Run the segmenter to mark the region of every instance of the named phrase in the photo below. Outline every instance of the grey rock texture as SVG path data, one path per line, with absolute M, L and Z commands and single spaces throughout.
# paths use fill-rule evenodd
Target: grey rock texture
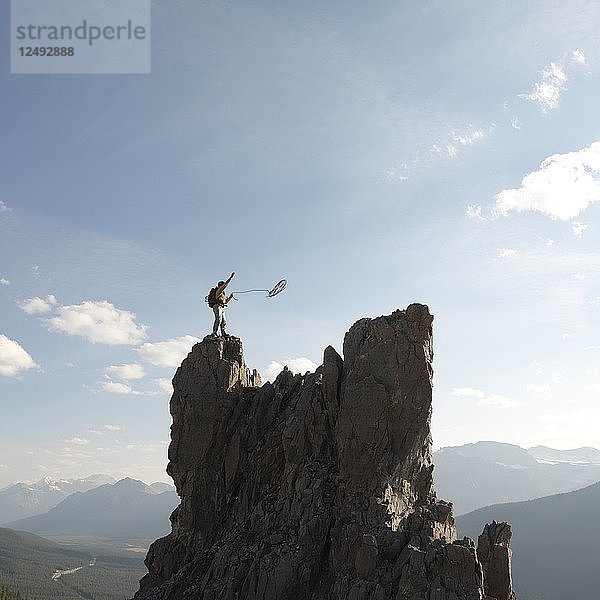
M 182 502 L 172 515 L 172 533 L 151 545 L 146 561 L 148 571 L 135 598 L 141 600 L 326 600 L 483 600 L 487 582 L 473 542 L 469 539 L 457 540 L 451 504 L 437 499 L 433 488 L 430 425 L 432 394 L 432 317 L 425 305 L 415 304 L 384 317 L 358 320 L 345 335 L 343 360 L 332 347 L 325 349 L 323 363 L 314 373 L 294 375 L 285 369 L 274 382 L 260 387 L 260 376 L 246 367 L 239 338 L 207 338 L 196 344 L 175 375 L 171 409 L 173 420 L 168 469 Z
M 490 524 L 486 524 L 482 533 L 479 537 L 477 550 L 479 559 L 483 568 L 485 591 L 487 597 L 497 600 L 515 600 L 515 594 L 512 589 L 511 566 L 512 553 L 509 547 L 512 534 L 511 527 L 508 523 L 498 523 L 494 521 Z

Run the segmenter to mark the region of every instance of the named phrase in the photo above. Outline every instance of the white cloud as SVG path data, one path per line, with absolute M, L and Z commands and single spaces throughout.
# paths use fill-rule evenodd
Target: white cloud
M 47 313 L 53 310 L 53 307 L 58 303 L 54 295 L 50 294 L 44 299 L 37 297 L 31 298 L 19 303 L 19 307 L 25 312 L 30 315 Z
M 494 130 L 496 126 L 492 123 L 488 127 L 478 128 L 471 124 L 455 127 L 444 125 L 442 133 L 426 146 L 418 150 L 412 160 L 401 162 L 399 166 L 388 169 L 386 175 L 387 180 L 406 181 L 413 173 L 432 167 L 438 160 L 446 158 L 453 159 L 467 147 L 479 142 Z
M 130 364 L 126 364 L 114 366 L 112 365 L 106 368 L 106 374 L 111 377 L 115 377 L 124 380 L 134 380 L 141 379 L 146 375 L 142 365 L 138 363 L 132 363 Z
M 485 393 L 481 390 L 468 387 L 462 388 L 453 388 L 452 393 L 454 396 L 463 397 L 470 397 L 481 398 L 485 397 Z
M 117 425 L 111 424 L 106 424 L 108 425 L 104 425 L 104 428 L 109 431 L 114 432 L 116 432 L 122 430 L 122 427 Z
M 461 131 L 452 131 L 450 134 L 450 139 L 457 144 L 463 146 L 467 146 L 472 144 L 483 139 L 486 133 L 483 129 L 474 129 L 470 126 L 468 129 Z
M 36 365 L 32 358 L 21 346 L 18 342 L 10 339 L 4 335 L 0 333 L 0 375 L 7 376 L 13 376 L 17 374 L 21 371 L 27 370 L 35 367 Z
M 526 389 L 530 392 L 537 394 L 545 393 L 549 391 L 550 387 L 548 383 L 543 383 L 545 384 L 528 384 Z
M 571 226 L 573 232 L 576 237 L 580 238 L 582 237 L 584 232 L 587 228 L 587 225 L 581 222 L 577 221 L 572 221 Z
M 573 50 L 570 56 L 570 62 L 577 65 L 582 66 L 587 66 L 587 59 L 583 50 L 581 49 Z
M 282 370 L 286 365 L 292 373 L 298 373 L 303 374 L 309 371 L 313 371 L 319 366 L 311 360 L 305 357 L 299 357 L 284 360 L 282 363 L 275 361 L 271 361 L 263 371 L 266 380 L 273 381 Z
M 163 394 L 164 392 L 159 390 L 143 391 L 132 388 L 132 386 L 127 383 L 110 381 L 101 382 L 100 385 L 101 390 L 106 392 L 124 395 L 141 396 L 158 396 Z
M 467 387 L 462 388 L 453 388 L 452 393 L 454 396 L 463 397 L 471 397 L 477 399 L 477 404 L 481 406 L 492 406 L 502 408 L 508 408 L 516 405 L 515 401 L 499 394 L 486 394 L 483 390 Z
M 468 125 L 467 127 L 461 130 L 454 130 L 450 131 L 446 140 L 441 140 L 432 145 L 429 152 L 431 156 L 445 153 L 450 158 L 455 158 L 458 154 L 461 148 L 464 148 L 484 139 L 487 133 L 491 132 L 495 128 L 492 124 L 487 131 L 483 129 L 475 129 L 472 125 Z
M 517 130 L 520 130 L 521 128 L 521 124 L 518 118 L 519 117 L 514 116 L 512 117 L 511 118 L 511 127 Z
M 84 445 L 88 445 L 91 443 L 90 440 L 78 437 L 74 437 L 74 438 L 66 440 L 65 441 L 64 439 L 65 443 L 83 446 Z
M 511 259 L 516 257 L 517 255 L 517 251 L 513 249 L 509 248 L 502 248 L 499 252 L 498 254 L 498 258 L 504 258 Z
M 10 280 L 9 280 L 5 278 L 0 278 L 0 285 L 7 286 L 8 286 L 11 284 Z
M 147 326 L 139 325 L 135 322 L 136 315 L 129 311 L 119 309 L 107 301 L 96 302 L 92 301 L 85 301 L 78 305 L 61 306 L 57 308 L 58 315 L 46 320 L 49 330 L 54 331 L 59 331 L 72 335 L 80 336 L 93 343 L 100 343 L 110 345 L 136 345 L 146 338 Z
M 497 214 L 505 216 L 512 212 L 534 211 L 542 213 L 552 218 L 567 221 L 577 216 L 591 204 L 600 200 L 600 142 L 594 142 L 588 147 L 564 154 L 555 154 L 543 160 L 538 169 L 523 177 L 520 188 L 503 190 L 495 196 L 495 210 Z
M 155 343 L 144 343 L 137 351 L 141 359 L 156 366 L 163 367 L 177 367 L 191 350 L 192 346 L 201 340 L 199 338 L 189 335 Z
M 171 380 L 170 380 L 166 378 L 160 378 L 155 380 L 155 382 L 159 389 L 163 392 L 169 395 L 173 394 L 173 388 Z
M 386 173 L 386 178 L 391 181 L 395 180 L 396 181 L 403 182 L 408 180 L 408 175 L 404 174 L 399 174 L 399 169 L 403 173 L 407 173 L 409 168 L 406 163 L 402 163 L 399 168 L 400 169 L 394 168 L 390 168 Z
M 482 216 L 482 207 L 479 205 L 470 205 L 467 207 L 466 214 L 468 218 L 480 220 L 485 220 L 485 217 Z
M 479 405 L 494 406 L 500 408 L 508 408 L 512 407 L 516 405 L 516 401 L 499 394 L 493 394 L 481 398 L 478 402 Z
M 0 199 L 0 213 L 12 212 L 12 209 L 2 201 Z
M 110 393 L 123 394 L 131 394 L 133 390 L 128 384 L 121 383 L 117 382 L 107 381 L 109 382 L 102 382 L 101 386 L 103 390 Z
M 567 76 L 562 65 L 552 62 L 541 71 L 541 77 L 540 81 L 534 84 L 534 88 L 529 94 L 519 94 L 519 97 L 534 102 L 541 108 L 542 112 L 547 113 L 556 108 L 559 102 L 561 93 L 566 89 L 567 80 Z

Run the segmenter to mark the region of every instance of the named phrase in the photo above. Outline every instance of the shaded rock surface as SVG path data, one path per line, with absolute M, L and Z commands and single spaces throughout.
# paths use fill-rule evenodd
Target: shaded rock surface
M 479 537 L 477 550 L 479 559 L 482 565 L 484 577 L 485 592 L 488 597 L 498 600 L 515 600 L 515 595 L 512 589 L 511 568 L 511 551 L 509 547 L 512 533 L 509 523 L 498 523 L 494 521 L 490 524 L 486 524 L 482 533 Z
M 171 517 L 173 533 L 153 543 L 146 559 L 148 570 L 135 597 L 140 600 L 247 600 L 343 599 L 356 600 L 483 600 L 485 592 L 501 585 L 488 586 L 472 539 L 457 540 L 451 504 L 437 499 L 433 488 L 430 427 L 432 392 L 432 317 L 426 306 L 415 304 L 384 317 L 358 320 L 344 337 L 343 360 L 332 347 L 325 349 L 323 363 L 313 374 L 293 375 L 285 369 L 274 382 L 260 387 L 260 376 L 246 366 L 239 338 L 207 338 L 196 344 L 175 375 L 171 409 L 173 420 L 168 469 L 182 502 Z M 485 565 L 488 573 L 506 573 L 506 560 L 494 571 L 494 551 Z M 505 539 L 491 537 L 493 549 Z

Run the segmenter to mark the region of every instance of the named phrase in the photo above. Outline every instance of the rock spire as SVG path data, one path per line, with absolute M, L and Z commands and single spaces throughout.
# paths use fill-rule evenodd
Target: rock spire
M 471 539 L 457 540 L 451 504 L 435 498 L 430 427 L 432 398 L 433 318 L 425 305 L 413 304 L 388 316 L 357 321 L 344 337 L 343 360 L 331 346 L 325 349 L 322 365 L 313 373 L 294 375 L 285 368 L 273 383 L 261 385 L 260 376 L 246 366 L 239 338 L 207 338 L 195 345 L 176 373 L 171 403 L 172 427 L 168 469 L 182 502 L 171 517 L 172 533 L 151 545 L 146 561 L 148 571 L 135 598 L 141 600 L 483 600 L 499 590 L 497 600 L 514 600 L 510 578 L 510 527 L 500 523 L 487 526 L 479 540 L 479 551 Z

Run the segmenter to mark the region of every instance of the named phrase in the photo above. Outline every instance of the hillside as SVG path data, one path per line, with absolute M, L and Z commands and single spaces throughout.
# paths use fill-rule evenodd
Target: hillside
M 529 501 L 489 506 L 457 518 L 457 525 L 460 535 L 475 535 L 483 524 L 493 519 L 511 522 L 513 526 L 513 577 L 519 600 L 599 600 L 597 576 L 600 552 L 600 521 L 595 517 L 600 503 L 600 483 L 573 492 L 550 496 Z
M 69 496 L 55 507 L 46 513 L 20 520 L 10 524 L 12 528 L 28 531 L 39 535 L 62 536 L 89 536 L 112 537 L 124 539 L 141 539 L 150 540 L 168 532 L 170 526 L 169 516 L 179 502 L 177 495 L 173 490 L 163 492 L 139 481 L 127 478 L 114 483 L 101 486 L 84 493 L 76 493 Z
M 22 483 L 17 483 L 0 490 L 0 524 L 5 524 L 23 518 L 43 513 L 54 507 L 71 494 L 78 492 L 85 492 L 101 485 L 114 483 L 115 479 L 106 475 L 96 474 L 85 478 L 75 479 L 57 479 L 46 477 L 32 484 Z
M 15 592 L 5 587 L 0 580 L 0 600 L 26 600 L 19 592 Z
M 561 451 L 542 447 L 527 450 L 511 444 L 487 441 L 482 441 L 472 444 L 443 448 L 434 453 L 434 476 L 436 489 L 441 496 L 453 502 L 455 512 L 459 515 L 493 504 L 526 500 L 554 494 L 572 491 L 600 481 L 600 463 L 597 458 L 599 452 L 593 448 Z
M 32 534 L 0 527 L 0 584 L 12 591 L 17 591 L 30 600 L 80 600 L 84 597 L 88 600 L 121 600 L 132 595 L 143 572 L 143 565 L 139 556 L 124 556 L 96 555 L 91 552 L 69 549 Z

